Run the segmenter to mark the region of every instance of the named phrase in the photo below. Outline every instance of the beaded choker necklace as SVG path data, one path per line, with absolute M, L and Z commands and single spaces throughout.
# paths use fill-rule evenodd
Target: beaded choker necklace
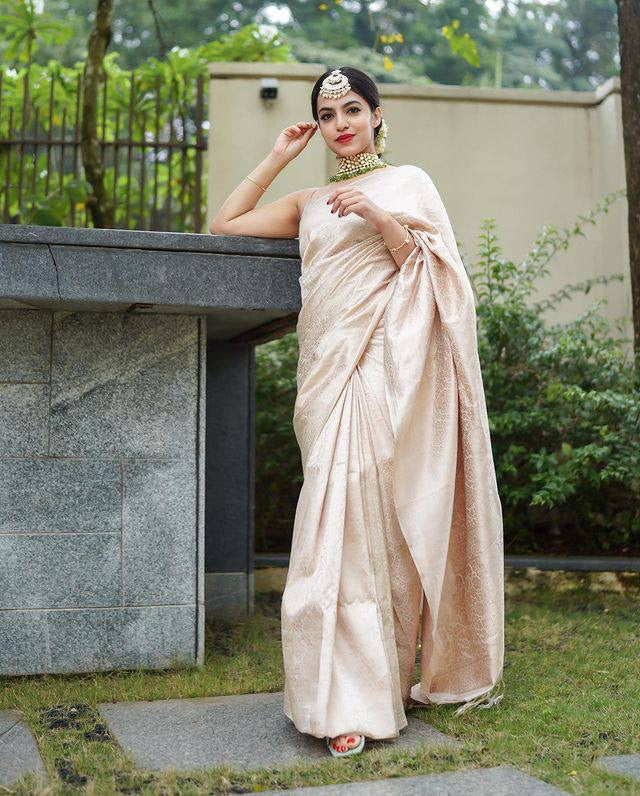
M 388 164 L 381 161 L 376 153 L 364 151 L 354 155 L 340 156 L 338 172 L 329 178 L 329 182 L 342 180 L 380 168 L 385 168 Z

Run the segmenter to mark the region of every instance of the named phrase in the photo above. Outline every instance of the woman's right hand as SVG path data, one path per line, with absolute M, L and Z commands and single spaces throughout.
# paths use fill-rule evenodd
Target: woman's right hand
M 274 154 L 288 162 L 296 157 L 304 148 L 317 129 L 317 123 L 302 122 L 286 127 L 279 135 L 274 143 L 273 150 Z

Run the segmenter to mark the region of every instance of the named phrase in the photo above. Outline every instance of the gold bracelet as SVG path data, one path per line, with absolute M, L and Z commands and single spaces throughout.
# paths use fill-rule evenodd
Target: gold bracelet
M 410 241 L 410 234 L 408 230 L 408 226 L 406 223 L 402 225 L 406 232 L 406 236 L 402 243 L 397 246 L 393 248 L 390 247 L 385 243 L 391 252 L 394 252 L 400 249 L 404 245 Z
M 266 189 L 261 186 L 250 177 L 248 176 L 245 178 L 251 181 L 264 192 L 266 192 Z

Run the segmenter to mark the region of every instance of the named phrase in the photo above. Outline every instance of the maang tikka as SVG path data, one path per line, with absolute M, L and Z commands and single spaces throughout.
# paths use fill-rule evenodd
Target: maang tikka
M 378 157 L 385 149 L 388 126 L 382 118 L 380 128 L 374 139 L 374 146 L 376 154 L 369 152 L 360 152 L 355 155 L 337 156 L 340 162 L 337 174 L 329 178 L 330 182 L 350 177 L 376 169 L 386 167 L 386 163 L 382 162 Z M 319 91 L 319 95 L 327 98 L 336 99 L 345 95 L 352 89 L 347 76 L 339 69 L 334 69 L 323 81 Z

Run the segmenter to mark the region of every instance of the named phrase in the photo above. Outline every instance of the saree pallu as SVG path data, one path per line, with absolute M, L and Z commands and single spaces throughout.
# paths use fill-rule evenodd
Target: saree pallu
M 297 326 L 299 354 L 293 424 L 301 455 L 304 478 L 296 509 L 289 566 L 280 609 L 285 678 L 284 711 L 300 731 L 319 737 L 355 732 L 371 738 L 394 738 L 405 725 L 409 697 L 420 704 L 464 702 L 457 712 L 498 702 L 497 686 L 502 684 L 504 635 L 502 511 L 496 481 L 477 343 L 474 297 L 444 205 L 429 175 L 417 166 L 403 164 L 369 172 L 351 183 L 407 227 L 416 246 L 398 269 L 378 230 L 354 212 L 339 218 L 325 202 L 335 185 L 319 187 L 308 200 L 300 220 L 301 306 Z M 420 646 L 420 677 L 413 687 L 417 641 Z

